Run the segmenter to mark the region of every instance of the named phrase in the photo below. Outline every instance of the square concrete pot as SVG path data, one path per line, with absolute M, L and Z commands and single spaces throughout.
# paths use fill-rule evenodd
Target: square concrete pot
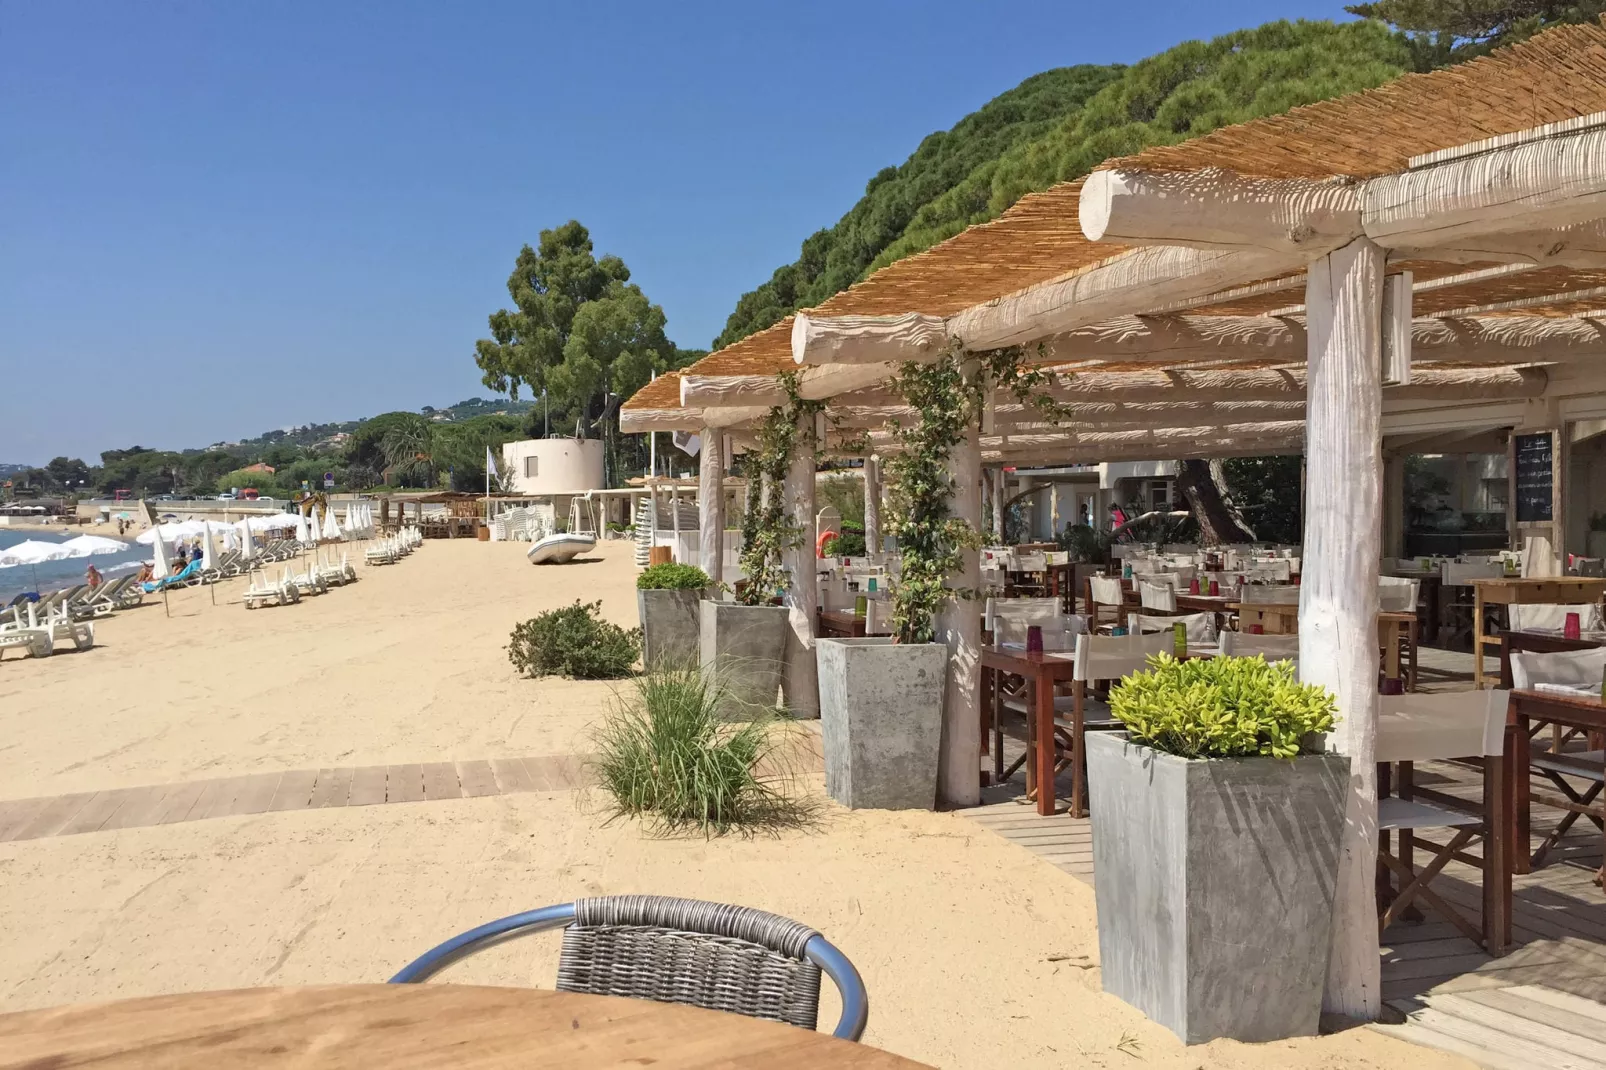
M 1315 754 L 1290 761 L 1265 758 L 1186 760 L 1128 742 L 1122 734 L 1089 733 L 1086 739 L 1102 986 L 1191 1044 L 1224 1037 L 1253 1042 L 1316 1034 L 1327 967 L 1349 758 Z
M 772 711 L 776 708 L 783 670 L 789 609 L 778 606 L 748 606 L 704 599 L 700 604 L 700 666 L 705 673 L 717 673 L 724 690 L 721 712 L 729 720 L 748 720 L 758 711 Z
M 895 645 L 890 638 L 873 638 L 821 639 L 816 643 L 822 737 L 827 789 L 833 799 L 850 808 L 935 809 L 948 649 L 942 643 Z
M 644 663 L 646 667 L 689 668 L 699 664 L 701 625 L 700 603 L 707 593 L 702 589 L 649 590 L 638 589 L 638 612 L 643 633 Z

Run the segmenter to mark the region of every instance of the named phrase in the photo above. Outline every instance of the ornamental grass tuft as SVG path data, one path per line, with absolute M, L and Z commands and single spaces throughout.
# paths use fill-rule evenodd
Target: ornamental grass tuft
M 716 676 L 709 677 L 695 669 L 660 669 L 638 676 L 631 691 L 621 695 L 594 735 L 598 756 L 592 761 L 601 787 L 612 799 L 613 816 L 640 818 L 653 832 L 670 833 L 696 831 L 706 836 L 774 830 L 809 825 L 814 808 L 808 798 L 794 792 L 791 758 L 802 739 L 790 722 L 766 713 L 740 724 L 722 721 L 719 712 L 725 689 Z
M 1298 683 L 1291 661 L 1266 662 L 1262 656 L 1177 660 L 1163 653 L 1149 659 L 1150 669 L 1130 675 L 1111 689 L 1109 703 L 1113 715 L 1126 725 L 1130 740 L 1169 754 L 1189 759 L 1258 756 L 1293 758 L 1311 746 L 1318 734 L 1330 732 L 1335 722 L 1335 700 L 1323 687 Z

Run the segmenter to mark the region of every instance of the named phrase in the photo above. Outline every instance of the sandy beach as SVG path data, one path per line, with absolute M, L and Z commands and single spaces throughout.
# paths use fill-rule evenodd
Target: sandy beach
M 956 813 L 849 812 L 827 804 L 819 828 L 772 838 L 658 839 L 627 822 L 607 823 L 600 798 L 584 788 L 249 814 L 0 842 L 0 1011 L 159 993 L 258 985 L 378 981 L 439 940 L 496 916 L 585 895 L 647 891 L 750 904 L 810 922 L 838 944 L 864 973 L 873 1006 L 866 1042 L 943 1067 L 1436 1068 L 1473 1065 L 1366 1029 L 1260 1047 L 1222 1041 L 1191 1049 L 1100 989 L 1092 889 Z M 533 569 L 517 544 L 434 541 L 394 567 L 361 569 L 361 582 L 294 606 L 248 612 L 236 603 L 241 582 L 177 592 L 165 613 L 160 600 L 100 623 L 93 651 L 0 663 L 0 795 L 11 801 L 322 768 L 581 756 L 617 685 L 518 678 L 502 650 L 513 623 L 573 599 L 600 600 L 609 619 L 635 624 L 633 546 L 605 542 L 590 561 Z M 549 987 L 555 977 L 557 936 L 548 935 L 499 947 L 450 970 L 451 980 Z M 826 995 L 821 1021 L 834 1020 L 834 995 Z

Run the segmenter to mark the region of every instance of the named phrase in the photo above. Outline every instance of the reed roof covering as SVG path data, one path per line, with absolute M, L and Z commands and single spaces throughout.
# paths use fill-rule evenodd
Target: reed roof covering
M 1218 168 L 1271 178 L 1373 177 L 1408 169 L 1412 158 L 1497 136 L 1606 111 L 1606 25 L 1598 23 L 1556 28 L 1483 58 L 1432 73 L 1404 76 L 1383 86 L 1230 127 L 1183 142 L 1108 161 L 1106 167 L 1174 171 Z M 1085 271 L 1128 251 L 1114 242 L 1091 243 L 1083 236 L 1078 217 L 1081 179 L 1025 196 L 996 220 L 974 226 L 929 249 L 895 262 L 810 311 L 820 316 L 925 314 L 944 317 L 1030 287 Z M 1508 301 L 1523 302 L 1521 313 L 1563 315 L 1606 306 L 1606 297 L 1586 293 L 1606 285 L 1606 273 L 1547 268 L 1468 281 L 1420 293 L 1414 307 L 1420 316 Z M 794 368 L 790 350 L 791 316 L 701 360 L 686 371 L 705 376 L 768 375 Z M 1302 277 L 1292 275 L 1284 286 L 1243 298 L 1199 302 L 1194 309 L 1209 314 L 1260 314 L 1302 303 Z M 1391 264 L 1390 270 L 1412 270 L 1418 282 L 1466 273 L 1480 266 L 1418 261 Z M 1546 295 L 1567 295 L 1552 306 L 1528 303 Z

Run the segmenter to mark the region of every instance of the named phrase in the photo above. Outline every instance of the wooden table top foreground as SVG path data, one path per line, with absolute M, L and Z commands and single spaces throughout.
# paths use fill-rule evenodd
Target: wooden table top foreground
M 108 1070 L 295 1067 L 299 1070 L 379 1066 L 396 1069 L 450 1066 L 457 1070 L 545 1067 L 655 1067 L 671 1070 L 760 1066 L 780 1070 L 827 1067 L 920 1070 L 921 1065 L 880 1050 L 787 1025 L 680 1005 L 542 990 L 436 984 L 390 985 L 373 984 L 236 990 L 163 996 L 0 1015 L 0 1068 L 92 1066 Z

